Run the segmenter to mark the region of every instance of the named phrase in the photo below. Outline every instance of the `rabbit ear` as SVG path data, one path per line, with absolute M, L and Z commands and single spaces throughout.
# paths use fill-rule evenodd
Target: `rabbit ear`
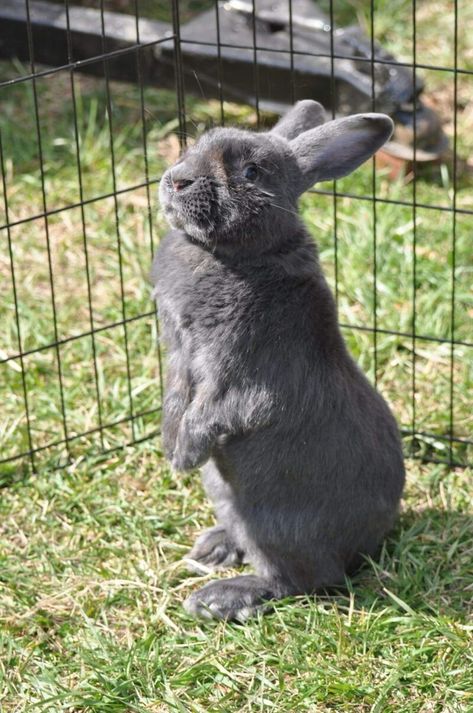
M 310 100 L 303 100 L 296 103 L 277 123 L 270 131 L 289 140 L 292 140 L 302 133 L 325 122 L 325 112 L 323 107 L 320 103 Z
M 337 179 L 349 174 L 374 154 L 391 136 L 394 126 L 392 120 L 384 114 L 367 113 L 335 120 L 305 132 L 290 142 L 301 172 L 300 183 L 297 187 L 299 195 L 317 182 L 332 179 Z

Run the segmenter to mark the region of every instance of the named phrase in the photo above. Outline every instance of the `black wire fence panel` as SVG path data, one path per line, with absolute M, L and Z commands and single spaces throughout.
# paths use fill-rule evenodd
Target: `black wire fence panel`
M 162 357 L 159 344 L 159 326 L 146 279 L 152 255 L 165 226 L 157 211 L 156 190 L 163 169 L 174 160 L 189 136 L 209 122 L 261 125 L 269 119 L 260 100 L 260 49 L 256 37 L 258 0 L 252 0 L 252 44 L 242 48 L 252 54 L 247 80 L 254 110 L 228 103 L 221 51 L 229 45 L 219 35 L 219 3 L 196 3 L 196 10 L 214 8 L 215 43 L 195 36 L 192 43 L 213 46 L 217 52 L 201 74 L 196 70 L 191 79 L 200 88 L 201 98 L 192 97 L 183 54 L 188 38 L 181 36 L 190 3 L 177 0 L 152 5 L 136 1 L 108 9 L 128 11 L 127 42 L 110 41 L 110 20 L 103 2 L 93 3 L 97 25 L 91 32 L 89 56 L 77 42 L 80 13 L 67 0 L 57 5 L 64 28 L 63 56 L 58 66 L 45 66 L 44 32 L 31 20 L 35 2 L 19 0 L 24 17 L 22 40 L 15 50 L 20 59 L 1 62 L 0 164 L 2 173 L 0 214 L 1 250 L 1 311 L 5 329 L 0 344 L 0 388 L 4 393 L 4 407 L 0 422 L 0 479 L 46 466 L 65 466 L 80 456 L 104 453 L 159 435 L 162 392 Z M 452 159 L 439 178 L 420 180 L 415 169 L 406 181 L 392 181 L 376 160 L 357 177 L 315 187 L 302 201 L 302 214 L 319 242 L 323 262 L 336 295 L 342 329 L 355 356 L 391 404 L 399 420 L 408 455 L 460 467 L 471 463 L 471 410 L 468 391 L 473 383 L 473 347 L 471 299 L 473 208 L 459 173 L 459 149 L 463 146 L 457 111 L 468 94 L 472 72 L 462 56 L 461 27 L 463 5 L 449 6 L 450 63 L 440 64 L 419 40 L 416 2 L 401 2 L 396 11 L 405 15 L 406 42 L 401 60 L 377 59 L 374 45 L 379 18 L 386 24 L 390 9 L 371 0 L 366 24 L 372 50 L 367 73 L 372 82 L 370 108 L 376 111 L 375 74 L 377 63 L 398 64 L 424 71 L 425 78 L 441 75 L 450 89 L 443 109 L 450 117 Z M 289 101 L 305 96 L 319 98 L 298 82 L 293 33 L 296 0 L 286 0 L 290 34 L 284 55 L 290 79 L 285 88 Z M 334 21 L 349 5 L 335 0 L 324 4 L 330 21 L 329 88 L 335 106 L 337 56 L 334 47 Z M 168 25 L 162 36 L 152 37 L 142 15 L 157 8 Z M 166 55 L 172 59 L 163 65 L 162 90 L 151 70 L 153 60 Z M 414 153 L 417 128 L 414 108 Z M 122 75 L 128 84 L 115 82 Z

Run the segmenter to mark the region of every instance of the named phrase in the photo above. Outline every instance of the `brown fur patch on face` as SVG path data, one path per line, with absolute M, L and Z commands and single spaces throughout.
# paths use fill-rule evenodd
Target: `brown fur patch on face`
M 225 165 L 223 153 L 222 149 L 219 147 L 215 147 L 210 150 L 208 154 L 208 160 L 211 165 L 213 173 L 216 179 L 220 180 L 222 183 L 226 183 L 228 174 Z

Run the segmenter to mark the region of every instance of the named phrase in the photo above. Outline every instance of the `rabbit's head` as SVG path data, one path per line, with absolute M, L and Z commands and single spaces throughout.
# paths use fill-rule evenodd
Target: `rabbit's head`
M 174 166 L 165 172 L 159 189 L 161 206 L 170 224 L 185 231 L 193 239 L 215 250 L 264 252 L 280 246 L 291 237 L 297 224 L 297 200 L 299 195 L 319 181 L 338 178 L 347 175 L 374 154 L 390 138 L 393 128 L 391 118 L 381 114 L 361 114 L 326 122 L 322 105 L 310 100 L 299 101 L 269 132 L 256 133 L 230 128 L 216 128 L 206 133 L 184 153 Z

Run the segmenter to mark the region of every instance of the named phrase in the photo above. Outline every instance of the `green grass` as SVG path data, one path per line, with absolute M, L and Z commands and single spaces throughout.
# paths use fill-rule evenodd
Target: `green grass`
M 72 468 L 40 476 L 4 489 L 1 507 L 0 631 L 0 706 L 3 711 L 94 711 L 98 713 L 138 711 L 292 711 L 465 712 L 472 710 L 471 668 L 473 664 L 471 551 L 473 542 L 469 473 L 409 464 L 409 485 L 400 523 L 384 547 L 379 563 L 368 563 L 344 592 L 332 597 L 301 598 L 277 604 L 274 613 L 243 626 L 220 623 L 202 624 L 189 618 L 180 605 L 186 595 L 209 578 L 188 574 L 180 560 L 199 530 L 211 522 L 209 505 L 204 503 L 198 477 L 171 474 L 154 442 L 104 460 L 78 463 Z
M 85 206 L 55 213 L 48 221 L 49 255 L 43 218 L 28 220 L 0 234 L 0 359 L 18 355 L 18 341 L 8 238 L 11 242 L 23 349 L 33 352 L 23 359 L 33 447 L 45 449 L 36 454 L 37 475 L 29 477 L 29 458 L 0 464 L 2 491 L 0 527 L 0 711 L 115 711 L 269 711 L 453 713 L 472 711 L 472 554 L 471 470 L 452 470 L 408 460 L 408 486 L 402 514 L 377 563 L 369 563 L 342 594 L 279 603 L 273 615 L 242 625 L 195 623 L 181 609 L 181 600 L 205 579 L 189 575 L 180 560 L 199 531 L 213 520 L 196 475 L 172 475 L 162 457 L 158 435 L 136 447 L 97 457 L 98 452 L 159 431 L 160 371 L 153 314 L 147 277 L 152 253 L 166 227 L 156 207 L 155 194 L 158 178 L 179 151 L 174 93 L 144 88 L 146 162 L 139 88 L 111 83 L 112 123 L 117 189 L 127 189 L 151 180 L 149 213 L 146 187 L 124 191 L 116 199 L 91 200 L 113 191 L 106 92 L 103 80 L 76 75 L 77 125 Z M 319 244 L 322 263 L 333 288 L 337 271 L 340 319 L 351 351 L 370 378 L 375 379 L 374 340 L 368 326 L 409 334 L 414 327 L 413 286 L 416 298 L 415 330 L 427 340 L 380 333 L 377 339 L 376 381 L 403 427 L 411 428 L 413 375 L 416 387 L 416 429 L 433 435 L 416 438 L 416 453 L 447 459 L 451 404 L 454 436 L 471 438 L 473 363 L 472 347 L 455 347 L 431 340 L 451 338 L 451 278 L 455 279 L 454 336 L 471 343 L 473 216 L 457 215 L 454 270 L 451 213 L 418 208 L 415 229 L 410 207 L 377 203 L 376 285 L 374 284 L 373 205 L 353 197 L 336 200 L 337 251 L 334 247 L 333 197 L 308 193 L 300 203 L 303 217 Z M 31 83 L 0 88 L 0 121 L 10 222 L 22 221 L 43 212 L 42 182 L 44 178 L 48 211 L 77 203 L 80 199 L 70 75 L 61 73 L 37 81 L 44 170 L 41 177 L 36 136 L 34 101 Z M 13 457 L 29 448 L 20 359 L 0 363 L 0 458 Z M 452 60 L 452 11 L 447 3 L 418 2 L 418 61 L 449 65 Z M 411 59 L 410 0 L 376 3 L 376 33 L 401 59 Z M 428 205 L 452 206 L 452 166 L 446 165 L 417 179 L 417 200 Z M 470 78 L 458 77 L 458 144 L 462 160 L 473 151 Z M 446 133 L 453 134 L 453 75 L 429 71 L 430 98 L 444 118 Z M 220 118 L 218 103 L 187 97 L 189 131 L 195 136 Z M 405 202 L 412 199 L 412 182 L 377 170 L 376 196 Z M 93 431 L 71 442 L 69 467 L 64 445 L 48 445 L 65 437 L 56 349 L 47 348 L 55 339 L 50 274 L 54 276 L 57 337 L 70 340 L 59 346 L 66 428 L 70 436 Z M 341 192 L 370 197 L 373 175 L 369 164 L 337 184 Z M 467 30 L 472 8 L 461 2 L 460 55 L 462 66 L 472 68 L 473 45 Z M 366 3 L 334 3 L 341 23 L 369 20 Z M 248 108 L 225 103 L 226 123 L 256 126 L 256 115 Z M 471 177 L 460 171 L 456 206 L 473 209 Z M 20 64 L 0 62 L 1 79 L 27 72 Z M 473 461 L 466 444 L 456 443 L 452 455 L 461 462 Z M 99 433 L 98 392 L 102 423 L 116 423 Z M 0 225 L 7 221 L 0 195 Z M 102 331 L 82 338 L 92 324 Z M 119 274 L 118 245 L 122 256 L 122 286 Z M 183 5 L 189 15 L 200 6 Z

